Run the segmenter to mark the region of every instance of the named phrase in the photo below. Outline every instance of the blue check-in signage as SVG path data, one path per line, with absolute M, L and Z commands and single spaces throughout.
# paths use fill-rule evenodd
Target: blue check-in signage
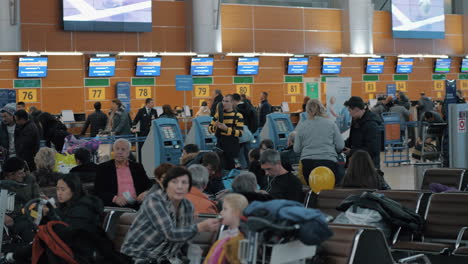
M 196 57 L 198 58 L 192 58 L 191 65 L 191 75 L 195 76 L 212 75 L 214 59 L 212 58 L 200 58 Z
M 258 74 L 259 66 L 259 58 L 255 58 L 255 57 L 250 58 L 244 57 L 246 58 L 238 58 L 237 73 L 237 75 L 256 75 Z
M 89 67 L 89 77 L 109 77 L 114 76 L 115 72 L 115 63 L 116 59 L 112 57 L 92 57 L 94 58 L 90 58 Z
M 136 76 L 160 76 L 161 62 L 161 58 L 157 57 L 139 57 L 137 59 Z
M 288 70 L 288 74 L 305 74 L 307 73 L 308 63 L 308 58 L 306 57 L 291 57 L 290 59 L 289 57 Z
M 47 68 L 48 58 L 46 57 L 21 57 L 19 58 L 18 69 L 18 76 L 19 78 L 38 77 L 46 77 L 47 75 Z

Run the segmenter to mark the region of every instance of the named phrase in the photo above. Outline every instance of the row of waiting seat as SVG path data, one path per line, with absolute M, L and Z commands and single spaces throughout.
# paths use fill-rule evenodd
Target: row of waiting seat
M 399 229 L 395 230 L 391 246 L 392 251 L 399 251 L 423 253 L 437 255 L 449 255 L 464 256 L 468 257 L 468 246 L 462 246 L 462 242 L 468 240 L 468 193 L 462 192 L 445 193 L 433 194 L 427 191 L 403 190 L 395 190 L 391 191 L 376 191 L 400 203 L 404 206 L 415 211 L 423 217 L 425 221 L 422 233 L 420 237 L 412 235 L 408 236 L 404 236 L 405 230 Z M 336 217 L 340 212 L 335 209 L 344 199 L 350 195 L 358 195 L 370 190 L 362 189 L 334 189 L 320 192 L 315 201 L 314 207 L 331 216 Z

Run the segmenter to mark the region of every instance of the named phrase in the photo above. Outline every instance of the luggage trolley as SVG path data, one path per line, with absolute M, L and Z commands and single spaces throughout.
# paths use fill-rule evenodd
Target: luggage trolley
M 422 138 L 423 146 L 421 149 L 421 160 L 425 160 L 438 161 L 443 164 L 443 149 L 445 131 L 447 127 L 447 123 L 430 123 L 422 122 Z M 431 151 L 426 151 L 424 146 L 429 139 L 432 139 L 432 144 L 436 147 Z
M 381 114 L 382 118 L 384 122 L 384 144 L 385 148 L 384 157 L 384 162 L 388 167 L 388 164 L 401 165 L 401 163 L 410 162 L 409 154 L 408 141 L 408 135 L 407 131 L 406 126 L 402 121 L 401 117 L 399 113 L 390 112 L 386 112 Z M 401 131 L 405 131 L 404 135 L 402 135 Z
M 311 246 L 305 245 L 297 239 L 289 242 L 275 244 L 263 243 L 259 242 L 260 240 L 261 231 L 257 230 L 253 231 L 249 230 L 247 239 L 241 240 L 239 246 L 239 259 L 242 264 L 251 264 L 260 263 L 264 264 L 268 263 L 273 264 L 280 264 L 284 263 L 293 264 L 301 264 L 306 263 L 306 260 L 315 256 L 317 248 L 315 245 Z M 263 225 L 267 225 L 278 230 L 294 232 L 300 228 L 298 224 L 290 226 L 282 226 L 274 224 L 262 218 L 256 217 L 249 217 L 249 219 L 255 218 L 258 223 L 254 225 L 259 227 Z

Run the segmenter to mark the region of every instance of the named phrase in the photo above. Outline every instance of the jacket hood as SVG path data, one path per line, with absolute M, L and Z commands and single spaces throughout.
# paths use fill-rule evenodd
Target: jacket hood
M 98 198 L 94 196 L 90 195 L 85 195 L 75 202 L 77 204 L 88 207 L 89 209 L 97 214 L 102 214 L 102 213 L 104 209 L 103 202 Z
M 181 164 L 185 164 L 184 165 L 190 161 L 195 159 L 198 155 L 200 153 L 190 153 L 181 158 Z
M 374 113 L 368 110 L 367 110 L 359 121 L 359 123 L 370 122 L 376 122 L 378 126 L 379 125 L 381 124 L 381 121 L 378 116 Z

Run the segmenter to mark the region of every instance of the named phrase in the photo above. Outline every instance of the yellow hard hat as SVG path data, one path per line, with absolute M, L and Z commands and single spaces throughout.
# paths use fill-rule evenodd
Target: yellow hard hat
M 309 176 L 309 185 L 312 190 L 314 193 L 318 193 L 322 190 L 327 190 L 334 189 L 335 181 L 335 176 L 333 172 L 328 167 L 320 166 L 312 170 Z

